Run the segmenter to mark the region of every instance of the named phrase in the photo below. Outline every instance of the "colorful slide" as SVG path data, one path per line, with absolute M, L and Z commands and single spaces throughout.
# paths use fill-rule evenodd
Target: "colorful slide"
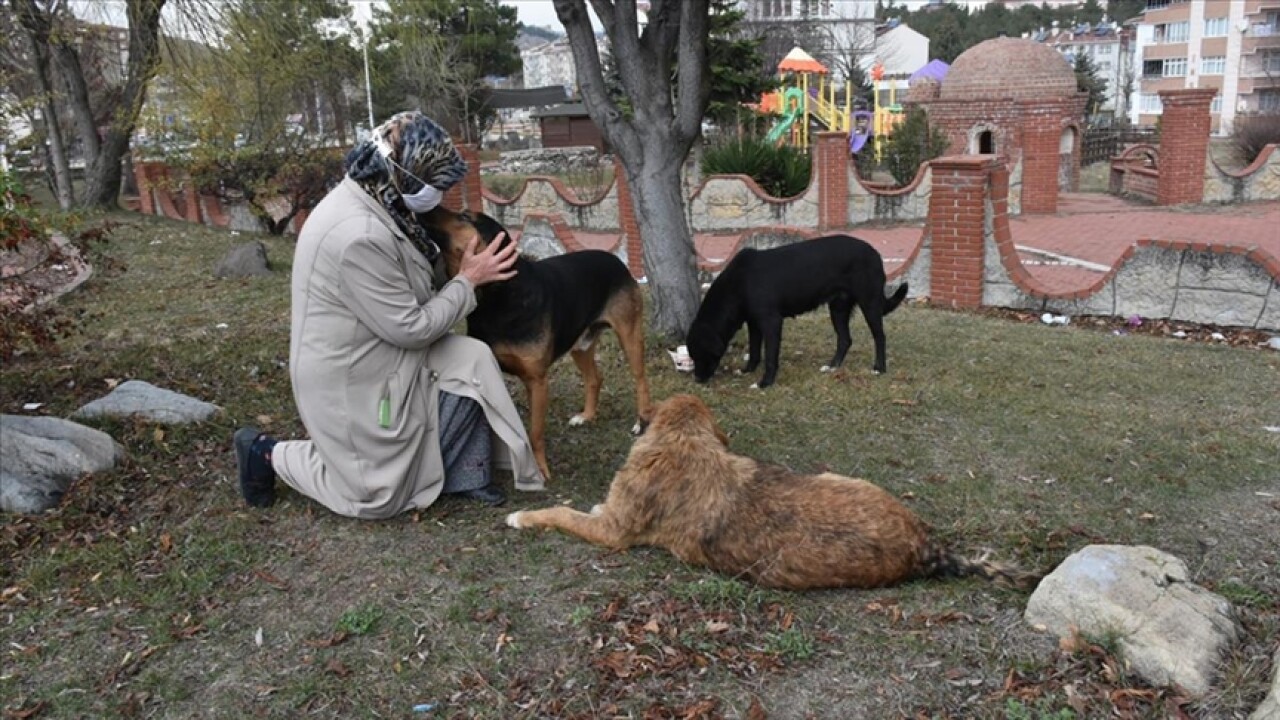
M 805 112 L 805 103 L 804 92 L 799 88 L 792 88 L 786 90 L 782 97 L 782 117 L 766 136 L 767 142 L 777 142 L 786 135 L 794 124 Z

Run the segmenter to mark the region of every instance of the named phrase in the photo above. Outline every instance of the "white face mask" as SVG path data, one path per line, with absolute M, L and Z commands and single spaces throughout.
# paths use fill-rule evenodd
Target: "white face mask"
M 407 209 L 416 213 L 426 213 L 438 206 L 443 198 L 444 192 L 432 186 L 414 175 L 390 158 L 392 149 L 384 139 L 379 138 L 376 145 L 379 152 L 390 164 L 398 168 L 408 176 L 422 183 L 423 187 L 418 192 L 411 194 L 402 194 L 402 198 Z

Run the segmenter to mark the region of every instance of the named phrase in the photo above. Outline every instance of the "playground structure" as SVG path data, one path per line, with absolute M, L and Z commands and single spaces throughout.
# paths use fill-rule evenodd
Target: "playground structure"
M 830 71 L 820 62 L 797 46 L 778 65 L 779 77 L 792 85 L 763 95 L 759 108 L 762 112 L 778 114 L 780 118 L 765 137 L 770 142 L 782 142 L 785 138 L 798 147 L 808 149 L 811 143 L 810 117 L 828 131 L 849 133 L 849 151 L 856 155 L 871 141 L 878 158 L 883 140 L 903 118 L 902 106 L 898 103 L 899 81 L 883 80 L 884 68 L 878 63 L 871 71 L 875 90 L 872 110 L 854 110 L 852 104 L 853 93 L 851 82 L 844 82 L 843 102 L 837 101 L 837 84 L 829 80 Z

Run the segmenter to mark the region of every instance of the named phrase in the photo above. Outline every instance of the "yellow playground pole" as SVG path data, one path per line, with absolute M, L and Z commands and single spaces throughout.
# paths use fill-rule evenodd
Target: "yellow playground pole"
M 809 101 L 808 84 L 808 72 L 801 72 L 801 87 L 803 95 L 803 112 L 801 113 L 800 124 L 798 131 L 799 146 L 804 149 L 808 149 L 808 134 L 807 130 L 808 126 Z

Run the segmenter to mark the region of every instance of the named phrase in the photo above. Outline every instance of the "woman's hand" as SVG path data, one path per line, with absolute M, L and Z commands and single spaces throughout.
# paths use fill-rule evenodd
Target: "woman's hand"
M 514 266 L 518 255 L 516 242 L 505 243 L 506 233 L 500 233 L 482 251 L 476 252 L 479 241 L 479 234 L 473 235 L 466 247 L 460 263 L 458 274 L 466 277 L 476 287 L 509 279 L 517 275 Z

